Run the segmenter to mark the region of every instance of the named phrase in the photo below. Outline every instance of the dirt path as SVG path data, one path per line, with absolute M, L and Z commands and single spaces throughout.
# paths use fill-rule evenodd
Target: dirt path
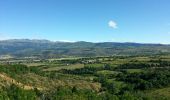
M 0 77 L 5 80 L 13 84 L 17 85 L 17 86 L 26 90 L 33 90 L 34 88 L 34 87 L 30 85 L 26 85 L 19 82 L 12 78 L 8 76 L 4 73 L 0 73 Z M 42 90 L 42 88 L 35 87 L 39 90 Z

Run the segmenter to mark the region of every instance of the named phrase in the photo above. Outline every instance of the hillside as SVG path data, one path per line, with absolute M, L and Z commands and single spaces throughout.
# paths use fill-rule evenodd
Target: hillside
M 169 45 L 155 44 L 151 44 L 131 43 L 124 43 L 108 42 L 96 43 L 80 41 L 78 42 L 58 42 L 60 41 L 54 42 L 46 40 L 39 40 L 19 39 L 14 39 L 12 40 L 6 40 L 0 41 L 0 55 L 9 55 L 19 57 L 28 57 L 33 56 L 47 58 L 66 57 L 71 56 L 75 56 L 73 57 L 80 56 L 101 56 L 120 55 L 144 55 L 161 54 L 165 54 L 170 52 L 170 47 Z

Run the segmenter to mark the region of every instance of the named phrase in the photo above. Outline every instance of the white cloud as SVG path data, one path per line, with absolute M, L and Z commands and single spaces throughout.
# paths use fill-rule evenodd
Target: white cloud
M 109 27 L 113 28 L 114 29 L 118 28 L 117 25 L 117 23 L 115 21 L 111 20 L 108 22 Z

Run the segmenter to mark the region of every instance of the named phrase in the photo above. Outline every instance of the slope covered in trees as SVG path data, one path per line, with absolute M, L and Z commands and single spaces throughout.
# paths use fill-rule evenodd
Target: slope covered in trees
M 23 39 L 19 40 L 8 40 L 0 41 L 0 55 L 8 55 L 20 57 L 30 56 L 47 58 L 66 57 L 73 56 L 71 57 L 82 56 L 86 57 L 93 56 L 101 56 L 120 55 L 142 55 L 161 54 L 165 54 L 170 52 L 170 46 L 168 45 L 154 44 L 150 44 L 130 43 L 124 43 L 106 42 L 100 43 L 82 42 L 84 41 L 76 42 L 53 42 L 46 40 L 34 40 Z

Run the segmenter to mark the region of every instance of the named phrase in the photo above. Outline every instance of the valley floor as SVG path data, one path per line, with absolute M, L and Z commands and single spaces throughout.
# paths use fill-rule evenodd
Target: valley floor
M 155 55 L 153 56 L 124 56 L 102 57 L 81 58 L 71 59 L 47 59 L 40 61 L 24 62 L 20 62 L 20 64 L 16 61 L 10 64 L 1 63 L 0 68 L 0 99 L 5 99 L 30 100 L 37 100 L 35 99 L 44 100 L 92 100 L 168 100 L 170 97 L 170 56 L 166 55 Z

